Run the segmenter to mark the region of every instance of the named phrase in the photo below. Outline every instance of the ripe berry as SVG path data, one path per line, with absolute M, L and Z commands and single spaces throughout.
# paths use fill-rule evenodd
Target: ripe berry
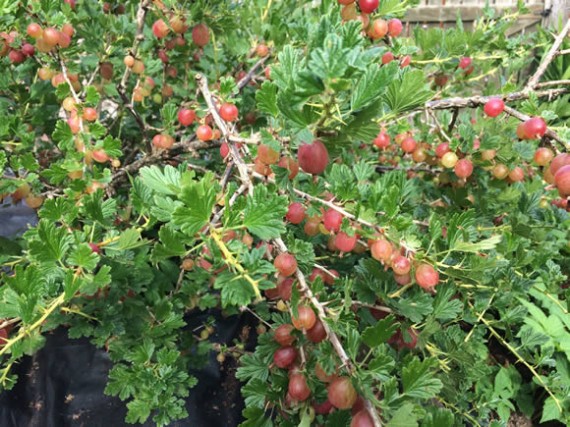
M 304 226 L 304 233 L 311 237 L 315 236 L 320 233 L 319 232 L 320 225 L 321 219 L 318 217 L 310 217 L 306 222 Z
M 75 31 L 73 25 L 67 23 L 62 26 L 61 31 L 62 33 L 66 34 L 69 38 L 73 37 Z
M 110 159 L 109 155 L 103 150 L 101 149 L 99 150 L 93 150 L 91 154 L 92 154 L 93 161 L 94 160 L 99 163 L 106 163 Z
M 281 253 L 276 257 L 274 261 L 274 265 L 278 272 L 284 276 L 290 276 L 296 272 L 297 268 L 297 262 L 294 256 L 288 253 Z
M 97 113 L 96 109 L 91 107 L 88 107 L 84 109 L 83 114 L 83 118 L 87 121 L 93 122 L 94 121 L 97 119 Z
M 411 137 L 406 137 L 401 143 L 401 147 L 404 152 L 409 153 L 413 152 L 416 148 L 417 146 L 417 142 Z
M 293 325 L 289 324 L 281 324 L 275 331 L 274 338 L 276 342 L 283 346 L 291 346 L 296 339 L 296 337 L 291 334 L 294 329 Z
M 26 57 L 22 51 L 16 50 L 11 50 L 8 55 L 10 60 L 12 64 L 19 64 L 25 61 Z
M 297 176 L 299 169 L 299 163 L 293 159 L 289 157 L 282 157 L 279 161 L 278 166 L 282 168 L 287 169 L 289 172 L 288 178 L 291 180 L 295 178 Z
M 271 148 L 269 145 L 261 144 L 258 148 L 258 159 L 265 164 L 269 165 L 277 163 L 279 157 L 279 153 Z
M 340 409 L 350 409 L 356 401 L 357 397 L 357 393 L 348 377 L 339 377 L 332 381 L 327 388 L 328 399 L 335 408 Z
M 430 291 L 439 283 L 439 273 L 431 265 L 427 264 L 420 264 L 416 269 L 415 274 L 415 278 L 418 285 L 424 289 Z
M 545 166 L 549 164 L 552 160 L 554 158 L 554 154 L 553 151 L 546 147 L 538 147 L 534 154 L 534 162 L 539 166 Z
M 435 153 L 438 158 L 442 158 L 446 153 L 450 151 L 449 144 L 450 143 L 445 142 L 443 143 L 438 144 L 435 150 Z
M 560 168 L 566 165 L 570 165 L 570 154 L 568 153 L 561 153 L 556 156 L 552 161 L 550 165 L 549 170 L 553 176 L 555 175 Z
M 337 211 L 329 207 L 325 212 L 323 216 L 323 221 L 325 229 L 332 232 L 338 232 L 342 223 L 343 215 Z
M 213 137 L 213 132 L 212 128 L 208 125 L 200 125 L 197 129 L 196 131 L 196 135 L 199 140 L 206 142 L 206 141 L 210 141 Z
M 209 29 L 205 24 L 201 23 L 196 25 L 192 30 L 192 39 L 195 45 L 202 47 L 206 46 L 209 42 Z
M 37 39 L 41 37 L 43 33 L 43 29 L 42 28 L 39 24 L 35 23 L 30 23 L 27 28 L 26 31 L 29 36 L 35 39 Z
M 288 210 L 286 215 L 286 219 L 293 224 L 299 224 L 304 220 L 305 216 L 305 209 L 302 204 L 298 202 L 294 202 L 289 205 Z
M 152 140 L 152 144 L 157 148 L 164 149 L 171 149 L 174 143 L 174 139 L 172 136 L 164 134 L 158 134 L 154 136 Z
M 391 243 L 384 239 L 380 239 L 373 242 L 370 248 L 372 257 L 377 260 L 385 263 L 389 261 L 391 257 L 393 252 L 393 248 Z
M 379 4 L 379 0 L 359 0 L 359 7 L 362 13 L 364 13 L 368 14 L 372 13 L 378 8 Z
M 220 153 L 221 157 L 225 159 L 229 154 L 230 152 L 230 148 L 228 144 L 224 142 L 220 146 Z
M 183 108 L 179 110 L 178 115 L 178 120 L 181 125 L 186 126 L 190 126 L 196 119 L 196 115 L 195 111 L 190 109 L 184 108 Z
M 106 80 L 110 80 L 113 78 L 114 68 L 113 64 L 108 62 L 104 62 L 100 64 L 100 75 Z
M 508 174 L 509 179 L 513 182 L 518 182 L 524 180 L 524 172 L 522 168 L 520 167 L 516 167 Z
M 317 362 L 315 366 L 315 374 L 317 378 L 321 381 L 326 383 L 330 383 L 332 380 L 336 378 L 336 376 L 334 372 L 329 375 L 325 372 L 321 365 Z
M 400 68 L 404 68 L 408 66 L 411 62 L 411 57 L 410 55 L 406 55 L 402 57 L 400 61 Z
M 559 193 L 562 198 L 569 197 L 570 195 L 570 165 L 565 165 L 558 169 L 554 177 L 554 184 L 557 188 Z
M 170 20 L 169 23 L 175 33 L 181 34 L 185 32 L 188 28 L 185 22 L 185 18 L 183 17 L 178 16 L 174 15 Z
M 390 144 L 390 137 L 385 131 L 381 131 L 373 141 L 374 145 L 379 148 L 387 148 Z
M 492 117 L 496 117 L 504 111 L 505 105 L 502 99 L 498 98 L 493 98 L 491 99 L 485 103 L 484 108 L 484 112 L 487 116 Z
M 411 283 L 411 277 L 409 273 L 407 273 L 402 275 L 394 274 L 394 279 L 397 284 L 401 286 L 407 285 L 407 284 Z
M 547 132 L 547 127 L 546 123 L 542 117 L 533 117 L 524 122 L 523 125 L 524 132 L 528 139 L 534 139 L 541 138 Z
M 384 37 L 385 37 L 388 32 L 388 22 L 382 19 L 377 19 L 373 21 L 371 28 L 368 34 L 373 39 L 380 39 Z
M 88 243 L 92 251 L 93 252 L 99 254 L 101 253 L 101 250 L 99 246 L 93 243 Z
M 394 54 L 391 52 L 387 52 L 383 54 L 381 61 L 384 66 L 394 60 Z
M 165 37 L 166 37 L 169 32 L 169 28 L 167 24 L 161 19 L 155 21 L 152 27 L 153 34 L 158 38 L 161 39 Z
M 50 47 L 53 47 L 57 45 L 59 40 L 59 32 L 55 29 L 51 27 L 47 27 L 43 32 L 43 34 L 42 39 L 45 44 Z
M 277 293 L 280 298 L 285 301 L 289 301 L 291 298 L 292 294 L 292 290 L 294 282 L 293 278 L 289 277 L 282 279 L 278 284 L 277 289 Z
M 301 168 L 304 171 L 311 174 L 321 174 L 326 168 L 329 162 L 329 158 L 328 151 L 322 142 L 318 140 L 316 140 L 309 144 L 304 143 L 299 146 L 298 153 L 298 161 Z
M 362 410 L 358 412 L 352 417 L 350 427 L 374 427 L 374 423 L 368 412 L 366 410 Z
M 291 375 L 289 379 L 288 392 L 291 397 L 294 401 L 304 401 L 311 395 L 311 391 L 307 384 L 306 380 L 303 374 L 297 373 Z
M 472 59 L 469 57 L 462 57 L 459 62 L 458 67 L 459 68 L 464 69 L 464 70 L 469 68 L 470 67 L 472 63 Z
M 285 346 L 287 347 L 282 347 L 276 350 L 273 356 L 273 360 L 275 365 L 281 369 L 285 369 L 291 366 L 294 362 L 297 356 L 297 352 L 295 348 L 291 346 Z
M 315 343 L 319 343 L 323 341 L 327 336 L 327 334 L 322 322 L 318 319 L 317 320 L 314 326 L 306 331 L 307 338 L 312 342 Z
M 328 399 L 321 403 L 319 403 L 313 402 L 313 408 L 316 414 L 324 415 L 328 414 L 334 409 L 332 405 Z
M 225 103 L 220 107 L 219 111 L 221 118 L 226 121 L 229 122 L 235 121 L 238 117 L 238 111 L 237 107 L 233 104 L 229 103 Z
M 21 50 L 24 55 L 28 57 L 32 56 L 35 54 L 35 50 L 34 46 L 28 43 L 23 43 Z
M 402 32 L 403 28 L 402 22 L 398 19 L 397 18 L 393 18 L 388 21 L 388 35 L 391 37 L 395 37 L 399 36 Z
M 454 169 L 456 175 L 460 178 L 468 178 L 473 172 L 473 165 L 471 161 L 467 159 L 462 159 L 458 161 L 457 162 Z
M 350 236 L 344 232 L 340 231 L 335 237 L 334 244 L 337 249 L 342 252 L 351 252 L 354 248 L 357 242 L 357 235 Z
M 262 43 L 258 45 L 257 44 L 256 51 L 257 56 L 262 57 L 263 57 L 267 56 L 269 52 L 269 48 L 264 44 Z
M 298 306 L 297 310 L 298 314 L 296 317 L 292 315 L 292 322 L 294 327 L 299 330 L 309 330 L 316 324 L 317 318 L 314 312 L 310 307 L 304 306 Z
M 397 255 L 392 261 L 392 262 L 391 266 L 395 274 L 400 275 L 404 275 L 410 272 L 411 266 L 410 260 L 406 257 L 401 255 Z

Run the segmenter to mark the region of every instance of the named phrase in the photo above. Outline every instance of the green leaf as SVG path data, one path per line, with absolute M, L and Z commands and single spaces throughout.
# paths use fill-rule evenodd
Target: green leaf
M 174 210 L 172 217 L 173 223 L 180 226 L 182 231 L 189 236 L 193 236 L 198 232 L 207 224 L 212 212 L 216 199 L 216 195 L 218 190 L 212 174 L 208 172 L 201 181 L 197 182 L 192 181 L 187 184 L 183 185 L 179 198 L 184 204 L 184 206 L 178 207 Z
M 265 411 L 261 408 L 255 407 L 247 407 L 243 410 L 242 414 L 245 419 L 245 421 L 240 424 L 240 427 L 273 427 L 273 423 L 271 419 L 265 415 Z
M 397 329 L 399 325 L 395 320 L 394 315 L 390 315 L 385 318 L 380 320 L 373 326 L 371 326 L 365 329 L 362 335 L 362 339 L 370 348 L 376 347 L 385 342 L 390 338 Z
M 253 191 L 253 195 L 247 197 L 246 206 L 244 211 L 243 224 L 251 233 L 263 240 L 267 240 L 278 237 L 285 232 L 285 227 L 283 218 L 287 211 L 288 202 L 286 198 L 270 192 L 265 186 L 256 186 Z
M 422 361 L 415 356 L 402 370 L 402 381 L 404 392 L 408 397 L 419 399 L 428 399 L 433 397 L 440 391 L 443 386 L 442 382 L 438 379 L 434 377 L 432 370 L 436 362 L 430 358 Z
M 342 40 L 336 33 L 331 33 L 326 38 L 323 47 L 314 50 L 311 54 L 308 66 L 310 70 L 323 80 L 329 80 L 335 78 L 342 78 L 348 66 L 347 57 L 350 50 L 342 47 Z
M 261 112 L 265 112 L 277 118 L 279 111 L 277 105 L 277 86 L 273 83 L 267 81 L 262 84 L 261 88 L 257 91 L 255 96 L 258 108 Z
M 422 105 L 431 98 L 432 93 L 427 87 L 424 74 L 421 70 L 405 71 L 400 80 L 393 81 L 388 88 L 385 99 L 388 105 L 394 114 L 399 113 L 413 109 Z
M 380 67 L 376 64 L 371 64 L 367 69 L 363 76 L 359 79 L 355 86 L 351 96 L 351 108 L 353 111 L 360 110 L 368 106 L 378 99 L 385 91 L 388 86 L 392 81 L 398 69 L 397 61 L 394 61 L 386 66 Z
M 417 416 L 414 412 L 414 405 L 410 403 L 406 403 L 399 408 L 393 415 L 389 422 L 386 425 L 386 427 L 418 427 Z
M 37 234 L 40 240 L 30 242 L 30 251 L 33 256 L 40 261 L 61 261 L 67 252 L 71 244 L 72 238 L 65 228 L 61 227 L 57 227 L 54 223 L 41 219 L 37 227 Z
M 142 239 L 140 231 L 134 228 L 132 228 L 124 231 L 120 234 L 118 239 L 108 244 L 105 248 L 110 251 L 122 251 L 132 249 L 143 246 L 147 243 L 146 240 Z
M 466 242 L 460 241 L 455 244 L 451 249 L 456 251 L 465 252 L 471 252 L 476 253 L 487 250 L 492 250 L 500 243 L 502 239 L 502 235 L 494 235 L 489 238 L 482 240 L 478 242 Z
M 168 165 L 162 170 L 157 166 L 153 166 L 142 168 L 140 172 L 141 179 L 144 184 L 159 194 L 174 195 L 178 194 L 180 186 L 181 174 L 179 170 L 169 165 Z
M 553 420 L 562 420 L 561 416 L 562 416 L 559 405 L 551 396 L 546 399 L 544 403 L 542 412 L 542 416 L 539 423 L 542 423 Z
M 86 243 L 80 245 L 72 252 L 68 258 L 69 265 L 77 266 L 89 271 L 95 269 L 99 260 L 99 256 L 94 252 L 92 250 L 88 244 Z

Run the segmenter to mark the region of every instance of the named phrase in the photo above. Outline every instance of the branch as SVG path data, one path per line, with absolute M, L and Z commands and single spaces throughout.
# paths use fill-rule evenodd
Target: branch
M 152 0 L 142 0 L 137 11 L 136 16 L 136 21 L 137 25 L 134 39 L 133 44 L 131 51 L 132 55 L 136 57 L 139 45 L 143 38 L 144 23 L 147 11 L 150 4 Z M 127 66 L 126 68 L 119 86 L 118 88 L 119 92 L 123 91 L 126 86 L 126 84 L 131 73 L 131 69 Z
M 248 72 L 237 84 L 238 90 L 242 89 L 250 82 L 254 75 L 257 69 L 262 65 L 268 60 L 270 56 L 268 55 L 256 62 Z
M 568 20 L 562 30 L 556 37 L 553 44 L 548 52 L 543 59 L 541 63 L 533 76 L 529 79 L 525 88 L 523 92 L 528 92 L 534 89 L 537 85 L 540 79 L 554 58 L 562 43 L 566 35 L 570 30 L 570 20 Z
M 238 168 L 239 174 L 244 186 L 249 189 L 253 190 L 253 184 L 247 167 L 235 145 L 229 142 L 232 134 L 225 123 L 221 118 L 213 101 L 212 96 L 208 88 L 208 83 L 206 78 L 200 74 L 196 74 L 196 78 L 198 86 L 204 97 L 208 106 L 208 110 L 222 133 L 224 139 L 228 142 L 233 162 Z M 295 273 L 300 285 L 300 290 L 315 308 L 330 341 L 335 351 L 350 375 L 354 372 L 354 367 L 335 332 L 330 327 L 326 321 L 327 315 L 323 306 L 314 295 L 308 286 L 304 275 L 298 268 Z M 376 410 L 369 401 L 366 406 L 370 414 L 373 418 L 375 427 L 382 427 Z M 288 248 L 280 237 L 272 240 L 279 252 L 288 252 Z
M 505 95 L 480 96 L 478 95 L 464 98 L 458 97 L 446 98 L 438 100 L 428 101 L 425 105 L 426 108 L 436 110 L 442 109 L 465 108 L 474 108 L 478 106 L 483 105 L 492 98 L 500 98 L 507 102 L 512 102 L 529 98 L 529 94 L 523 91 L 515 92 Z M 557 88 L 533 92 L 538 97 L 556 97 L 570 92 L 570 88 Z
M 112 177 L 109 187 L 114 188 L 127 177 L 128 174 L 132 174 L 134 173 L 143 167 L 165 161 L 185 151 L 195 151 L 213 148 L 219 146 L 219 143 L 215 142 L 206 143 L 198 140 L 194 140 L 196 134 L 192 134 L 187 140 L 175 143 L 171 149 L 148 155 L 118 170 Z

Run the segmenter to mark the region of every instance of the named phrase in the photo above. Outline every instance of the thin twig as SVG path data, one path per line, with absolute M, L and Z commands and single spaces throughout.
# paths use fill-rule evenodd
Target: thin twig
M 331 343 L 342 363 L 351 375 L 354 371 L 354 367 L 335 332 L 330 327 L 326 321 L 327 317 L 324 307 L 314 295 L 308 285 L 304 275 L 298 268 L 295 274 L 300 286 L 300 290 L 311 303 L 316 310 L 318 316 L 321 321 Z M 198 86 L 204 97 L 208 105 L 208 109 L 226 141 L 229 141 L 230 132 L 226 124 L 221 118 L 213 101 L 208 86 L 207 79 L 199 73 L 196 77 Z M 253 185 L 248 169 L 235 145 L 230 143 L 230 151 L 232 158 L 238 169 L 242 182 L 246 188 L 252 189 Z M 373 418 L 375 427 L 382 427 L 377 412 L 370 403 L 367 407 L 370 413 Z M 273 242 L 280 253 L 288 252 L 288 248 L 280 237 L 273 240 Z
M 258 68 L 262 65 L 268 60 L 270 56 L 268 55 L 267 55 L 256 62 L 251 68 L 248 72 L 237 84 L 238 90 L 240 90 L 244 88 L 251 80 L 255 74 Z
M 570 20 L 567 21 L 561 32 L 557 35 L 550 49 L 543 59 L 541 63 L 535 72 L 533 76 L 529 79 L 525 88 L 524 92 L 529 92 L 535 89 L 540 79 L 554 58 L 562 43 L 566 35 L 570 30 Z

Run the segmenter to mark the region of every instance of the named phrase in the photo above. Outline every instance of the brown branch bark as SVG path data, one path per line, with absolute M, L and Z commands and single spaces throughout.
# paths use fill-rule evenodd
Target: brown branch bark
M 539 82 L 540 79 L 552 61 L 555 57 L 566 35 L 570 30 L 570 21 L 568 19 L 561 32 L 556 36 L 552 46 L 545 56 L 537 69 L 532 77 L 528 81 L 526 86 L 523 92 L 528 92 L 534 90 Z
M 198 86 L 204 97 L 208 106 L 208 110 L 222 133 L 223 137 L 228 143 L 230 147 L 230 154 L 234 163 L 238 169 L 239 174 L 244 186 L 252 191 L 253 185 L 248 168 L 242 158 L 236 146 L 230 142 L 230 137 L 232 133 L 226 124 L 221 118 L 210 93 L 207 80 L 204 76 L 197 74 L 196 78 Z M 312 292 L 308 285 L 304 275 L 298 268 L 295 274 L 299 283 L 301 291 L 314 307 L 320 320 L 335 351 L 345 367 L 351 375 L 354 371 L 354 367 L 335 332 L 330 327 L 326 321 L 327 315 L 323 305 L 318 300 Z M 370 402 L 367 403 L 367 408 L 374 421 L 375 427 L 381 427 L 381 423 L 376 410 Z M 288 252 L 288 248 L 280 237 L 272 240 L 279 252 Z
M 237 84 L 238 90 L 240 90 L 244 88 L 251 80 L 255 74 L 258 68 L 264 64 L 269 58 L 271 56 L 267 55 L 256 62 L 248 72 Z

